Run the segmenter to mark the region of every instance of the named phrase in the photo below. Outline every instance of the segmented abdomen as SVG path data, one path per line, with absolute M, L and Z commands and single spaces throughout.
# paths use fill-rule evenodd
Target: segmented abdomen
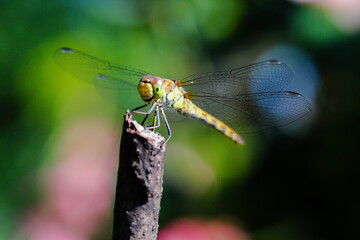
M 198 107 L 188 99 L 184 98 L 183 106 L 177 109 L 179 113 L 201 120 L 205 122 L 219 131 L 236 143 L 240 145 L 244 145 L 244 142 L 240 135 L 227 125 L 213 116 Z

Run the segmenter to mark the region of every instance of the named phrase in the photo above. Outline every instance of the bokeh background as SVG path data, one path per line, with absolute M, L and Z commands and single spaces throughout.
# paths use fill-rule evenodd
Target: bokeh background
M 240 147 L 201 122 L 190 120 L 172 124 L 173 136 L 167 146 L 164 189 L 160 219 L 160 239 L 250 239 L 254 240 L 341 239 L 360 239 L 359 220 L 359 132 L 360 42 L 360 1 L 356 0 L 246 0 L 182 0 L 176 1 L 106 0 L 100 1 L 40 0 L 3 1 L 0 6 L 0 239 L 61 240 L 111 239 L 112 213 L 122 119 L 125 110 L 103 99 L 91 85 L 76 79 L 61 69 L 53 60 L 53 52 L 60 47 L 71 47 L 112 62 L 144 70 L 160 76 L 178 79 L 197 73 L 238 67 L 264 59 L 280 59 L 292 66 L 296 74 L 291 84 L 285 89 L 303 93 L 313 104 L 312 112 L 294 124 L 256 134 L 243 135 L 247 145 Z

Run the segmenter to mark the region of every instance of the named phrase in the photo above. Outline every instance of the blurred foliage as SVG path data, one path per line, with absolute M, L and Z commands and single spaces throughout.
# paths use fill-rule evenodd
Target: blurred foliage
M 120 129 L 123 110 L 100 97 L 93 88 L 64 72 L 53 60 L 52 55 L 55 49 L 65 46 L 80 50 L 105 60 L 140 69 L 168 78 L 181 79 L 191 74 L 237 67 L 252 63 L 262 56 L 299 59 L 306 54 L 303 66 L 308 65 L 319 72 L 318 83 L 315 74 L 311 77 L 317 83 L 307 85 L 305 80 L 294 84 L 308 93 L 314 106 L 313 112 L 294 129 L 273 130 L 245 136 L 246 146 L 239 147 L 203 123 L 191 120 L 172 124 L 173 136 L 168 145 L 167 153 L 164 192 L 160 221 L 161 227 L 180 217 L 229 218 L 245 227 L 252 239 L 355 239 L 359 237 L 357 230 L 359 197 L 357 184 L 359 180 L 358 141 L 359 132 L 358 121 L 359 106 L 358 95 L 360 70 L 358 60 L 360 49 L 359 29 L 348 33 L 335 24 L 325 9 L 286 1 L 191 0 L 175 1 L 112 0 L 98 1 L 40 0 L 8 1 L 0 1 L 0 239 L 17 239 L 28 212 L 40 204 L 47 194 L 40 177 L 60 160 L 58 138 L 74 121 L 101 118 Z M 107 223 L 102 223 L 93 238 L 102 240 L 111 227 L 110 217 Z M 296 50 L 287 55 L 274 50 L 276 46 L 296 46 Z M 297 74 L 306 74 L 306 70 L 297 70 Z M 108 174 L 115 177 L 115 171 Z

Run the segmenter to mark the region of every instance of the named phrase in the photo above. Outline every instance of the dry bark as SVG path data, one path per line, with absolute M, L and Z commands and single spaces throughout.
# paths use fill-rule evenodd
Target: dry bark
M 159 134 L 146 129 L 144 132 L 144 128 L 132 119 L 132 115 L 128 111 L 125 116 L 120 147 L 119 162 L 116 191 L 114 212 L 113 231 L 113 240 L 142 239 L 148 240 L 157 238 L 159 213 L 160 209 L 160 202 L 162 194 L 162 187 L 164 167 L 165 145 L 165 139 Z

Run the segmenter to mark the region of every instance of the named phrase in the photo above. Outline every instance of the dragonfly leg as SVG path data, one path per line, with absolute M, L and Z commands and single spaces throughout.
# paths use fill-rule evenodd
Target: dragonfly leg
M 141 124 L 143 127 L 150 114 L 147 114 L 141 123 Z
M 154 102 L 150 109 L 146 112 L 138 111 L 137 110 L 145 107 L 149 105 L 147 104 L 143 105 L 132 110 L 131 113 L 134 113 L 146 115 L 141 124 L 143 127 L 147 119 L 151 113 L 154 109 L 156 105 L 156 102 Z
M 155 111 L 154 117 L 153 120 L 153 125 L 151 126 L 156 126 L 157 122 L 158 123 L 160 124 L 159 117 L 158 106 Z
M 152 126 L 147 126 L 146 129 L 154 129 L 159 127 L 160 125 L 159 109 L 158 105 L 155 110 L 154 123 L 154 125 Z
M 165 143 L 168 142 L 168 141 L 171 137 L 171 132 L 170 125 L 169 125 L 165 114 L 163 108 L 161 108 L 161 112 L 166 126 L 168 133 L 169 136 L 168 137 L 165 142 Z
M 154 125 L 155 127 L 158 122 L 160 125 L 159 118 L 159 113 L 157 108 L 156 110 L 156 115 L 154 115 L 153 123 L 153 127 Z
M 145 104 L 140 106 L 135 108 L 136 109 L 131 110 L 131 113 L 137 113 L 138 111 L 137 110 L 141 109 L 149 105 L 148 104 L 148 103 Z
M 152 112 L 156 105 L 156 102 L 154 102 L 152 106 L 147 112 L 137 111 L 137 110 L 145 107 L 149 105 L 150 104 L 146 104 L 136 108 L 131 111 L 130 113 L 134 113 L 146 115 L 150 114 Z

